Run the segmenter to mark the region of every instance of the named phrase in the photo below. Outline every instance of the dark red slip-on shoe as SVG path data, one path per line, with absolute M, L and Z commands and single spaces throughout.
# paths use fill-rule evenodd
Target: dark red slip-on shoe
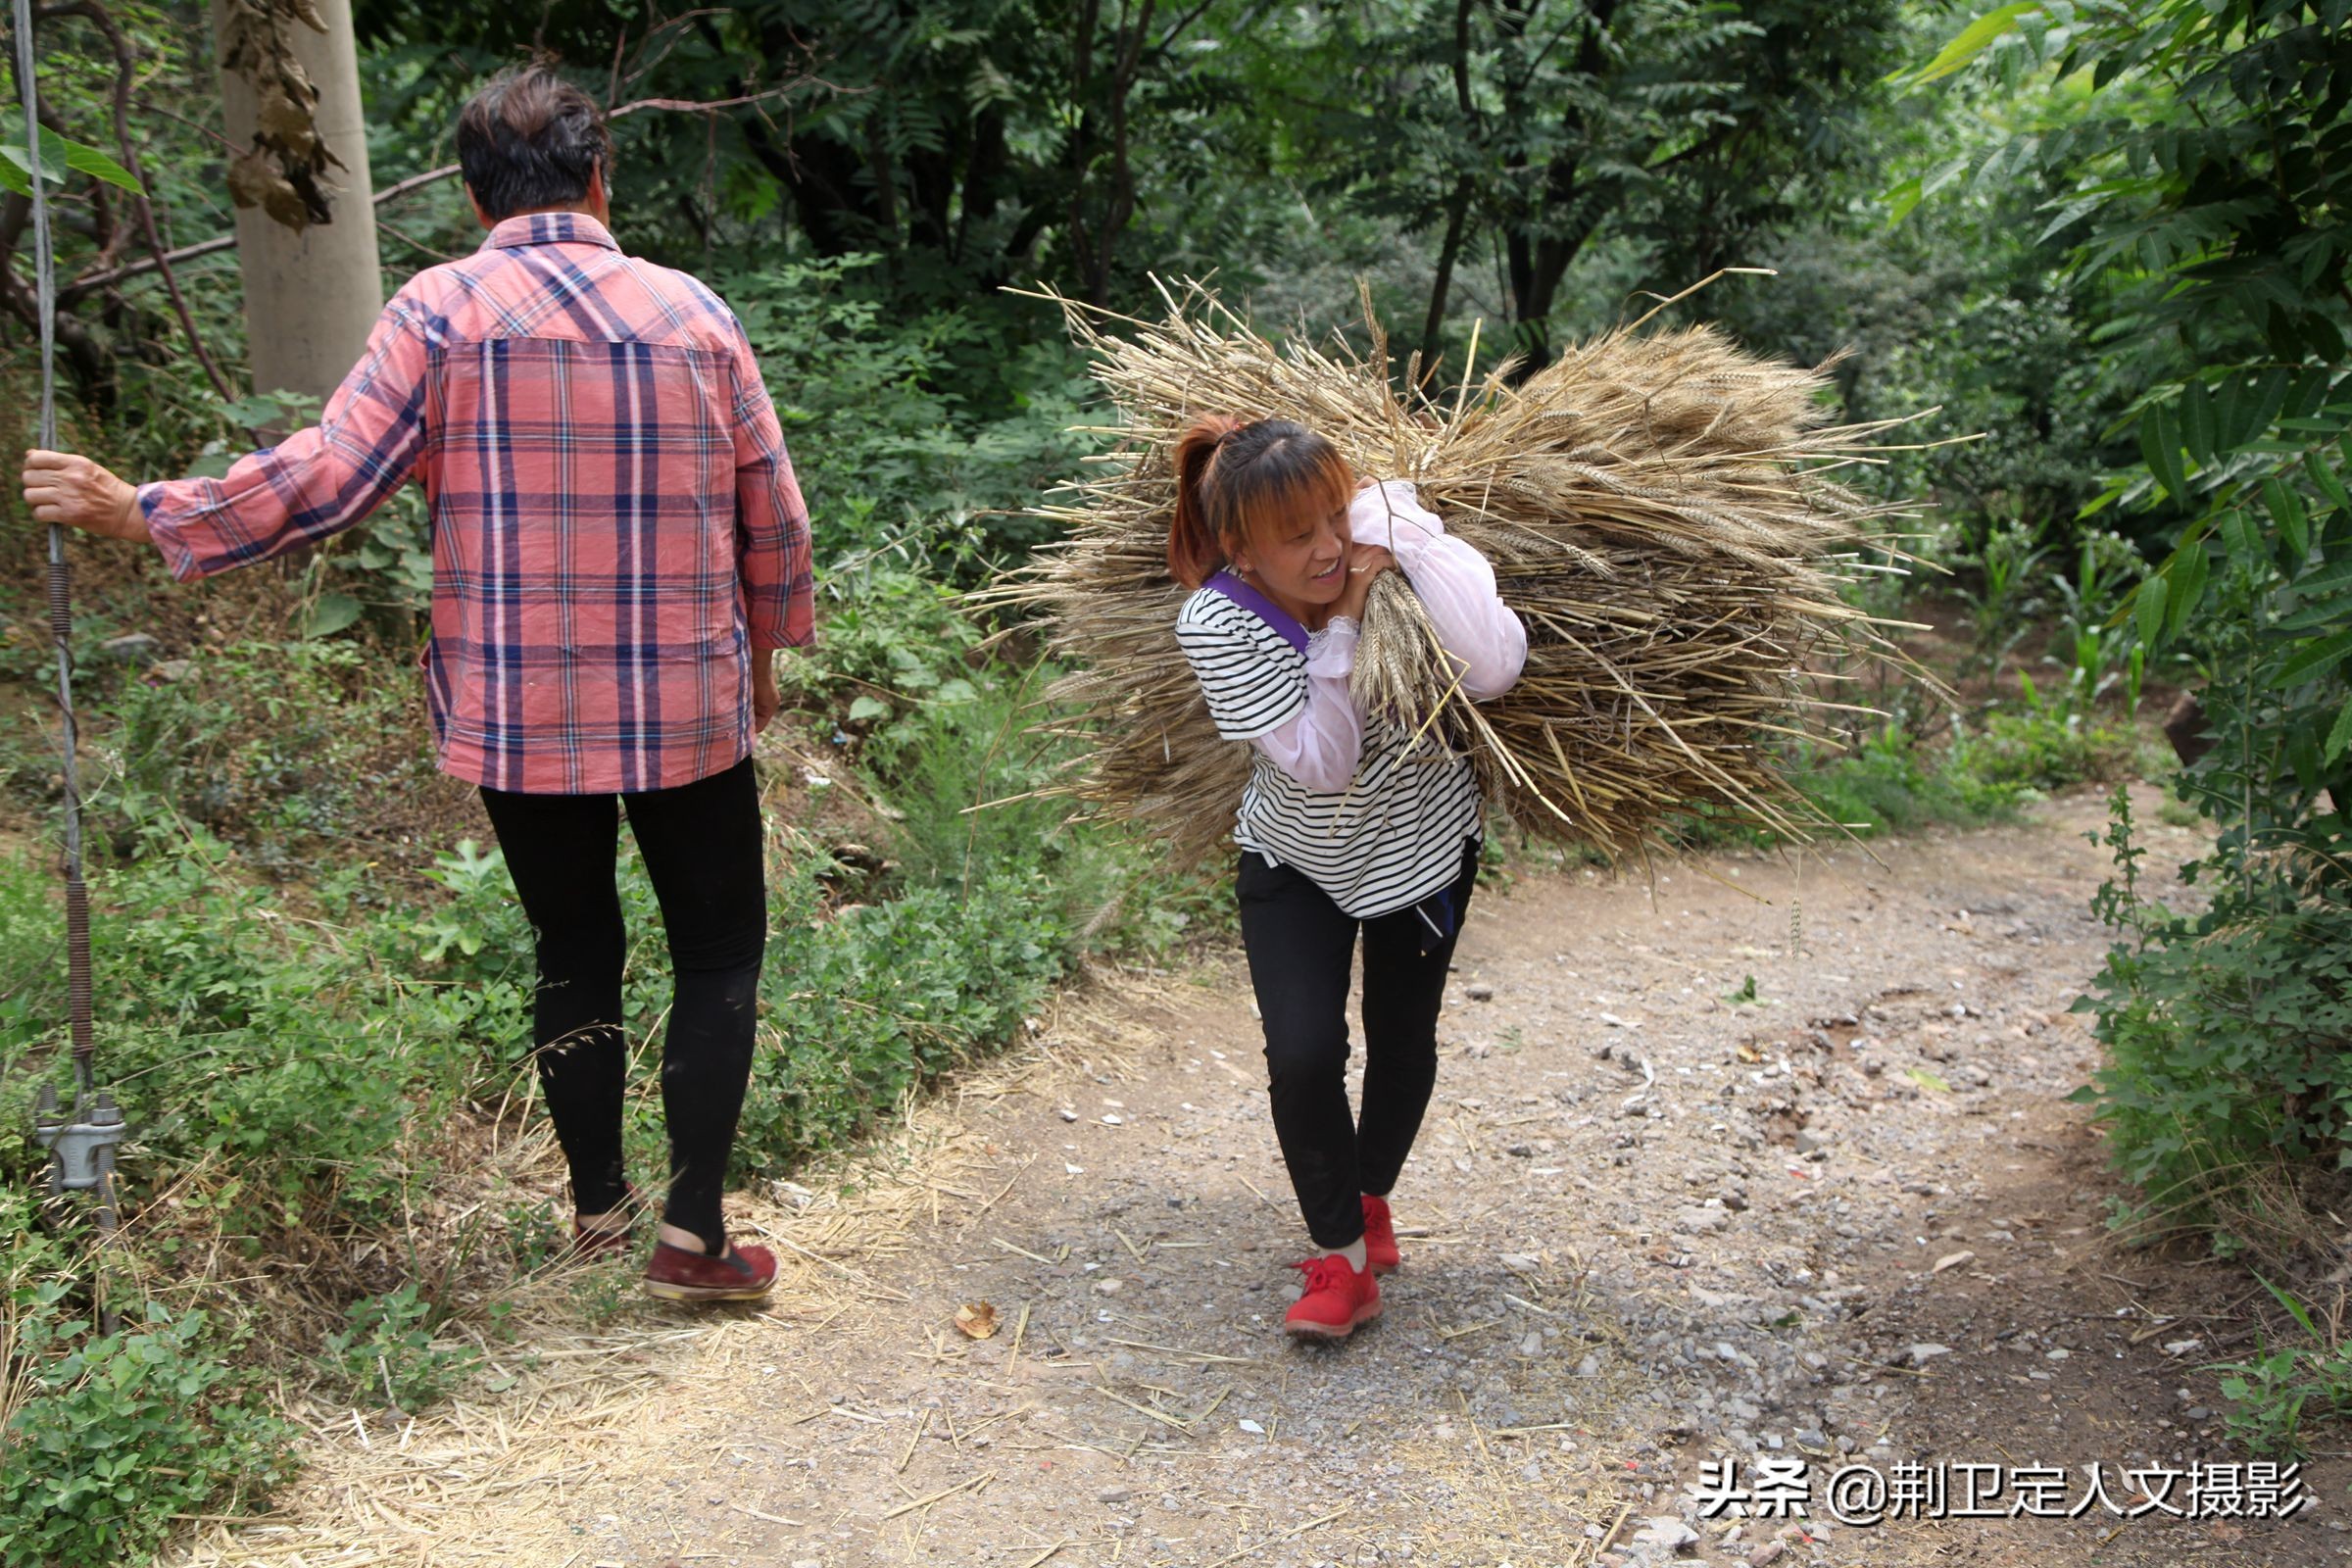
M 619 1228 L 588 1227 L 582 1223 L 576 1211 L 572 1222 L 570 1254 L 573 1258 L 593 1261 L 625 1254 L 633 1250 L 635 1240 L 634 1228 L 641 1211 L 640 1197 L 634 1187 L 624 1184 L 619 1201 L 604 1217 L 619 1216 L 627 1222 Z
M 632 1250 L 635 1239 L 633 1227 L 612 1230 L 585 1227 L 575 1216 L 572 1227 L 571 1253 L 577 1259 L 593 1261 L 626 1254 Z
M 684 1301 L 760 1299 L 771 1290 L 779 1272 L 773 1252 L 760 1247 L 731 1247 L 724 1256 L 714 1257 L 659 1242 L 643 1278 L 643 1288 L 652 1295 L 664 1299 Z
M 1297 1265 L 1306 1276 L 1305 1292 L 1287 1313 L 1283 1329 L 1292 1336 L 1335 1340 L 1347 1338 L 1355 1328 L 1379 1315 L 1382 1309 L 1378 1284 L 1370 1268 L 1356 1270 L 1346 1257 L 1336 1254 L 1323 1254 Z
M 1367 1195 L 1362 1198 L 1367 1267 L 1376 1275 L 1394 1272 L 1400 1264 L 1400 1255 L 1390 1205 L 1386 1199 Z

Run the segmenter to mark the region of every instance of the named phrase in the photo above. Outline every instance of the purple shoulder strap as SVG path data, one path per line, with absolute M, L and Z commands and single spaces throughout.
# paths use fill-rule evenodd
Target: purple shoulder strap
M 1227 570 L 1221 569 L 1206 580 L 1202 586 L 1214 590 L 1253 613 L 1283 636 L 1298 653 L 1304 654 L 1308 643 L 1308 632 L 1300 623 L 1254 587 Z

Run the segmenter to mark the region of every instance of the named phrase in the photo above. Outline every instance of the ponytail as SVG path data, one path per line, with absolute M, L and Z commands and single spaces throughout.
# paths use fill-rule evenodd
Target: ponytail
M 1243 421 L 1230 416 L 1210 415 L 1198 417 L 1179 441 L 1175 451 L 1176 499 L 1168 538 L 1167 559 L 1170 574 L 1188 589 L 1195 588 L 1226 564 L 1229 554 L 1208 510 L 1208 478 L 1218 451 L 1227 438 L 1244 427 Z

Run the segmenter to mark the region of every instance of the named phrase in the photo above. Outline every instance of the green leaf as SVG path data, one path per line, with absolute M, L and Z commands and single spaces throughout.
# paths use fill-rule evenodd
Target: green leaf
M 2291 552 L 2291 558 L 2298 566 L 2308 554 L 2310 541 L 2307 515 L 2300 498 L 2276 476 L 2264 478 L 2261 488 L 2265 504 Z
M 126 190 L 143 194 L 143 189 L 139 181 L 129 171 L 99 149 L 76 143 L 68 143 L 67 164 L 74 171 Z M 44 145 L 44 158 L 48 152 Z
M 1940 1093 L 1951 1093 L 1951 1087 L 1948 1082 L 1934 1072 L 1918 1068 L 1905 1069 L 1904 1076 L 1922 1087 Z
M 2165 613 L 2169 589 L 2168 577 L 2161 574 L 2147 578 L 2139 585 L 2136 595 L 2136 616 L 2138 633 L 2143 642 L 2153 646 L 2158 643 L 2166 627 Z
M 351 626 L 361 617 L 362 606 L 357 599 L 347 593 L 331 592 L 320 596 L 305 623 L 302 634 L 308 639 L 327 636 Z
M 2260 537 L 2247 514 L 2241 509 L 2234 509 L 2225 514 L 2221 531 L 2232 564 L 2250 572 L 2260 572 L 2266 564 L 2267 556 Z
M 2168 588 L 2166 613 L 2166 632 L 2168 636 L 2177 636 L 2199 603 L 2208 584 L 2210 572 L 2209 559 L 2202 543 L 2195 543 L 2183 547 L 2167 570 Z
M 2030 2 L 2005 5 L 1976 20 L 1948 42 L 1930 62 L 1908 77 L 1909 84 L 1918 85 L 1936 80 L 1962 70 L 1991 45 L 2015 28 L 2021 18 L 2042 8 Z
M 31 193 L 31 181 L 26 172 L 11 159 L 0 156 L 0 189 L 19 196 L 29 197 Z
M 2352 698 L 2348 698 L 2326 738 L 2324 753 L 2328 762 L 2333 762 L 2344 754 L 2348 746 L 2352 746 Z
M 2177 503 L 2186 501 L 2187 482 L 2181 459 L 2180 431 L 2170 407 L 2159 404 L 2143 410 L 2140 418 L 2140 438 L 2143 457 L 2152 474 Z
M 2191 382 L 2181 388 L 2180 407 L 2183 439 L 2190 456 L 2203 467 L 2213 466 L 2216 454 L 2216 426 L 2211 396 L 2201 383 Z
M 25 180 L 22 193 L 30 194 L 29 176 L 34 164 L 23 142 L 0 142 L 0 161 L 18 170 L 20 178 Z M 67 176 L 67 168 L 62 153 L 52 156 L 48 144 L 50 133 L 44 135 L 40 174 L 52 184 L 62 184 Z
M 2352 494 L 2331 466 L 2316 453 L 2306 456 L 2304 465 L 2306 472 L 2320 491 L 2337 510 L 2352 513 Z
M 890 705 L 882 699 L 869 695 L 861 695 L 853 701 L 848 711 L 848 719 L 852 722 L 859 722 L 888 716 L 892 710 Z
M 2275 688 L 2284 689 L 2331 670 L 2348 656 L 2352 656 L 2352 629 L 2347 629 L 2306 646 L 2284 662 L 2269 683 Z
M 143 191 L 139 181 L 114 159 L 98 149 L 69 140 L 44 125 L 40 133 L 41 174 L 54 183 L 64 183 L 69 172 L 79 172 L 134 192 Z M 33 159 L 23 141 L 0 142 L 0 157 L 29 174 Z M 29 182 L 18 194 L 29 194 Z

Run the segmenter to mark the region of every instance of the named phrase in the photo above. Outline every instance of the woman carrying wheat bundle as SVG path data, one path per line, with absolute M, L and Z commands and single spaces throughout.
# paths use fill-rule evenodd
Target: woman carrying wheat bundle
M 1397 568 L 1418 596 L 1468 700 L 1491 701 L 1513 686 L 1527 656 L 1525 628 L 1497 597 L 1493 566 L 1421 505 L 1410 481 L 1360 481 L 1332 443 L 1292 420 L 1210 416 L 1195 422 L 1176 448 L 1178 497 L 1168 542 L 1169 570 L 1192 592 L 1175 627 L 1221 738 L 1250 745 L 1253 765 L 1236 811 L 1237 896 L 1243 937 L 1265 1036 L 1273 1122 L 1316 1254 L 1300 1264 L 1307 1281 L 1284 1327 L 1298 1336 L 1343 1339 L 1382 1310 L 1376 1277 L 1400 1263 L 1389 1202 L 1435 1086 L 1437 1022 L 1451 954 L 1476 878 L 1484 811 L 1470 761 L 1383 713 L 1362 711 L 1348 692 L 1360 619 L 1374 578 Z M 1349 1048 L 1345 1008 L 1358 932 L 1363 939 L 1365 1067 L 1360 1115 L 1351 1113 L 1345 1079 Z

